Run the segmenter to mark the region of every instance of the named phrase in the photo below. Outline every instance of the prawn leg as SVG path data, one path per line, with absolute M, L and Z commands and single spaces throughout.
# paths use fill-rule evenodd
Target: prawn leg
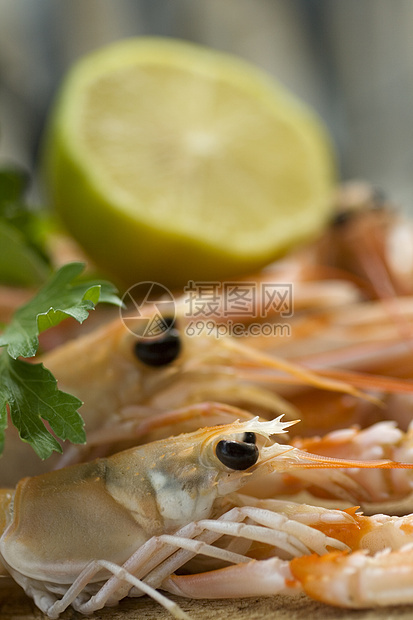
M 172 575 L 163 582 L 162 588 L 170 593 L 193 598 L 221 598 L 257 596 L 267 596 L 282 594 L 291 596 L 304 590 L 310 597 L 321 602 L 341 607 L 362 608 L 413 603 L 412 579 L 413 569 L 413 547 L 411 543 L 395 551 L 388 549 L 379 552 L 373 556 L 369 556 L 367 549 L 352 553 L 334 552 L 320 556 L 315 554 L 293 558 L 290 562 L 276 558 L 252 562 L 246 565 L 238 565 L 198 575 L 180 576 Z
M 253 560 L 247 564 L 241 565 L 236 565 L 200 574 L 179 576 L 173 574 L 162 583 L 162 589 L 179 596 L 197 599 L 241 598 L 264 596 L 271 596 L 282 594 L 292 596 L 302 592 L 301 584 L 292 575 L 288 561 L 274 557 L 266 560 Z
M 85 614 L 102 608 L 105 604 L 105 600 L 99 600 L 98 596 L 91 597 L 86 603 L 82 595 L 93 577 L 103 569 L 112 574 L 119 580 L 128 583 L 129 588 L 134 587 L 138 589 L 141 595 L 146 594 L 148 595 L 170 612 L 173 617 L 179 620 L 191 620 L 190 616 L 183 611 L 176 603 L 172 601 L 150 586 L 146 584 L 132 575 L 122 567 L 112 562 L 104 560 L 98 560 L 90 563 L 68 590 L 61 600 L 56 600 L 56 597 L 41 590 L 36 590 L 30 587 L 30 592 L 37 606 L 48 615 L 49 618 L 56 619 L 71 603 L 75 610 Z
M 398 518 L 381 515 L 366 517 L 356 513 L 354 508 L 348 511 L 330 510 L 319 508 L 314 511 L 314 507 L 276 500 L 255 500 L 256 505 L 265 506 L 285 516 L 291 514 L 302 523 L 311 523 L 314 528 L 343 540 L 353 549 L 359 549 L 352 553 L 335 551 L 324 554 L 303 555 L 287 561 L 276 557 L 258 561 L 254 560 L 245 565 L 236 565 L 201 574 L 180 576 L 172 575 L 163 581 L 161 588 L 173 594 L 195 598 L 221 598 L 284 595 L 291 596 L 304 590 L 310 597 L 322 602 L 341 607 L 364 608 L 379 606 L 413 603 L 412 577 L 413 571 L 413 514 Z M 236 496 L 241 501 L 248 501 L 247 496 Z
M 236 493 L 231 496 L 234 502 L 245 506 L 247 510 L 254 507 L 262 509 L 266 512 L 274 512 L 287 518 L 312 527 L 314 532 L 320 532 L 327 537 L 339 540 L 348 547 L 351 551 L 366 550 L 372 555 L 386 550 L 398 551 L 409 545 L 413 546 L 413 514 L 402 516 L 392 516 L 381 514 L 366 516 L 356 507 L 349 508 L 344 510 L 323 508 L 289 501 L 269 499 L 265 500 L 259 500 L 243 494 Z M 323 553 L 314 549 L 319 555 Z
M 146 543 L 121 567 L 114 568 L 115 564 L 101 561 L 91 562 L 68 590 L 61 600 L 42 609 L 52 618 L 57 618 L 70 604 L 79 612 L 88 614 L 97 610 L 108 604 L 112 605 L 126 596 L 148 594 L 171 612 L 176 618 L 187 617 L 179 614 L 183 611 L 176 607 L 170 609 L 155 588 L 163 587 L 172 573 L 198 554 L 234 563 L 234 577 L 243 565 L 252 563 L 250 558 L 210 545 L 224 535 L 245 538 L 250 541 L 263 542 L 272 547 L 281 549 L 293 557 L 310 553 L 312 549 L 324 554 L 328 547 L 344 549 L 346 545 L 294 520 L 267 510 L 244 507 L 232 509 L 216 521 L 204 520 L 187 525 L 174 535 L 163 535 L 152 538 Z M 91 579 L 103 568 L 107 568 L 110 564 L 109 571 L 115 575 L 107 581 L 97 593 L 86 601 L 81 596 Z M 264 525 L 253 525 L 242 522 L 247 519 Z M 274 557 L 274 563 L 283 566 L 282 561 Z M 259 572 L 259 562 L 252 562 Z M 204 573 L 196 577 L 202 581 Z M 208 596 L 214 598 L 219 598 L 219 592 L 216 596 Z M 241 592 L 233 596 L 242 596 Z M 134 589 L 130 593 L 131 585 Z
M 133 568 L 135 572 L 141 572 L 144 576 L 148 571 L 148 566 L 152 566 L 172 554 L 176 548 L 188 550 L 191 557 L 199 552 L 205 555 L 234 563 L 248 561 L 248 558 L 225 550 L 213 547 L 202 541 L 193 540 L 175 535 L 163 535 L 151 539 L 136 552 L 123 566 L 104 560 L 96 560 L 89 563 L 69 588 L 64 592 L 66 586 L 52 586 L 20 575 L 8 567 L 10 573 L 25 590 L 28 595 L 32 596 L 37 606 L 51 618 L 56 618 L 71 605 L 81 613 L 88 614 L 104 607 L 109 601 L 112 605 L 126 596 L 132 586 L 139 597 L 144 594 L 149 595 L 167 609 L 174 617 L 189 620 L 188 616 L 174 603 L 162 595 L 154 588 L 132 574 L 128 569 Z M 103 569 L 114 575 L 94 594 L 88 597 L 90 590 L 89 585 L 94 582 L 94 577 Z M 183 529 L 188 533 L 197 534 L 205 528 L 201 528 L 195 523 Z M 57 593 L 64 593 L 61 599 L 56 598 Z M 121 582 L 126 582 L 126 587 Z
M 282 422 L 281 417 L 270 421 L 261 421 L 257 418 L 202 429 L 133 448 L 106 458 L 22 480 L 13 492 L 4 491 L 5 528 L 0 538 L 0 561 L 3 566 L 49 616 L 56 617 L 69 605 L 86 614 L 116 602 L 127 595 L 140 595 L 152 588 L 158 589 L 180 567 L 201 572 L 222 567 L 222 561 L 238 565 L 249 565 L 253 560 L 250 556 L 266 557 L 280 554 L 282 560 L 317 553 L 354 548 L 339 538 L 335 527 L 324 531 L 315 519 L 309 524 L 294 518 L 293 512 L 283 514 L 277 505 L 234 506 L 231 496 L 247 483 L 276 471 L 284 473 L 292 469 L 335 469 L 344 467 L 413 468 L 412 464 L 383 461 L 344 460 L 310 454 L 272 440 L 271 436 L 285 433 L 294 422 Z M 353 517 L 345 514 L 339 533 Z M 183 617 L 174 607 L 176 617 Z M 202 556 L 214 559 L 206 562 Z

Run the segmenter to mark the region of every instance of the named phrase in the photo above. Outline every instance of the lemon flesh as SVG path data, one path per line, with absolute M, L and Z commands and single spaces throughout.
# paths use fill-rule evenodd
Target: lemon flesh
M 55 108 L 47 135 L 45 153 L 46 180 L 50 198 L 67 227 L 99 266 L 126 286 L 144 280 L 154 280 L 170 287 L 181 286 L 189 280 L 221 279 L 261 267 L 300 241 L 317 233 L 324 224 L 331 210 L 331 192 L 334 176 L 332 151 L 325 132 L 315 115 L 259 70 L 237 59 L 187 43 L 172 40 L 138 39 L 115 44 L 80 61 L 67 76 Z

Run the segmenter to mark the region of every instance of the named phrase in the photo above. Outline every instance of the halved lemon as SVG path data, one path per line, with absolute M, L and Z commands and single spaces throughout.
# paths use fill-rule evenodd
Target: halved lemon
M 125 286 L 150 279 L 169 287 L 179 287 L 191 279 L 197 281 L 222 279 L 259 268 L 304 239 L 308 239 L 322 228 L 331 211 L 331 197 L 334 180 L 334 160 L 329 139 L 316 115 L 260 70 L 236 58 L 191 44 L 169 39 L 144 38 L 120 42 L 96 52 L 78 62 L 66 77 L 52 116 L 45 144 L 46 181 L 50 198 L 68 229 L 97 264 Z

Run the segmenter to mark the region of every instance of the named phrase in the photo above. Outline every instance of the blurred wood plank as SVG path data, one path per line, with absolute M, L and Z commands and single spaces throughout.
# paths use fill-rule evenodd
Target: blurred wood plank
M 355 610 L 346 610 L 323 605 L 308 599 L 304 594 L 288 600 L 280 596 L 268 598 L 201 601 L 186 600 L 171 596 L 195 620 L 205 620 L 211 618 L 218 620 L 307 620 L 314 618 L 321 618 L 325 620 L 407 620 L 412 618 L 412 608 L 408 606 L 365 611 Z M 146 597 L 139 599 L 126 599 L 117 606 L 99 611 L 90 616 L 94 620 L 138 620 L 172 620 L 170 614 Z M 47 620 L 47 616 L 41 613 L 17 585 L 5 579 L 0 585 L 0 620 Z M 60 616 L 62 620 L 80 620 L 84 617 L 70 609 Z

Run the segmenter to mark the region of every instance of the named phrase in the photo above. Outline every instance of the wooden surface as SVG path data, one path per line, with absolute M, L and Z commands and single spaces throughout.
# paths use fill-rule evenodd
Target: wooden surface
M 406 620 L 413 618 L 412 607 L 407 606 L 363 611 L 359 610 L 345 610 L 322 605 L 310 600 L 304 594 L 291 599 L 279 596 L 270 598 L 205 601 L 193 601 L 170 596 L 195 620 L 262 620 L 307 620 L 312 619 L 335 620 Z M 125 599 L 117 607 L 104 609 L 88 617 L 94 620 L 172 620 L 170 614 L 146 597 L 138 599 Z M 17 585 L 8 582 L 0 585 L 0 620 L 46 620 L 47 616 L 40 612 Z M 61 620 L 84 620 L 84 617 L 70 609 L 61 615 Z

